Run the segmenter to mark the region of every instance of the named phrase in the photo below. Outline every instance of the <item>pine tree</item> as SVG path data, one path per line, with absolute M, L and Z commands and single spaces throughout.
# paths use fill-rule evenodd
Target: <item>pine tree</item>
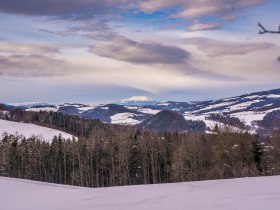
M 254 158 L 254 161 L 259 174 L 260 175 L 262 175 L 264 173 L 262 163 L 262 161 L 264 153 L 264 149 L 262 144 L 258 136 L 253 140 L 252 145 L 252 150 Z

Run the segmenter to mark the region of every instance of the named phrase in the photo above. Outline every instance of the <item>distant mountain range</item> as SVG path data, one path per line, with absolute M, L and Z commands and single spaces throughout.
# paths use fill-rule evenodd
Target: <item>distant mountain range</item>
M 186 102 L 178 102 L 172 101 L 160 102 L 156 102 L 144 97 L 137 97 L 123 100 L 115 104 L 111 104 L 89 105 L 77 103 L 67 103 L 58 105 L 43 103 L 7 104 L 3 103 L 1 108 L 10 109 L 20 108 L 29 111 L 48 111 L 61 112 L 65 114 L 73 115 L 88 119 L 98 119 L 105 123 L 139 126 L 146 129 L 161 131 L 165 130 L 172 131 L 197 130 L 206 129 L 212 131 L 216 124 L 223 124 L 231 126 L 235 128 L 244 129 L 262 134 L 267 134 L 273 130 L 280 120 L 280 89 L 275 89 L 266 91 L 258 92 L 217 100 Z M 164 112 L 162 110 L 169 110 Z

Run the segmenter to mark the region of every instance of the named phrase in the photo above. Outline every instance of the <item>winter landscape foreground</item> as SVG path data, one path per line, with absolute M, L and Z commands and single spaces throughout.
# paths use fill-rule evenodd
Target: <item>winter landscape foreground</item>
M 0 177 L 0 209 L 3 210 L 99 210 L 141 210 L 145 209 L 160 210 L 184 210 L 188 209 L 193 210 L 203 210 L 201 209 L 215 210 L 219 209 L 224 210 L 278 210 L 280 206 L 280 176 L 267 177 L 248 178 L 194 182 L 152 185 L 127 186 L 121 187 L 99 188 L 94 189 L 52 184 L 25 180 Z

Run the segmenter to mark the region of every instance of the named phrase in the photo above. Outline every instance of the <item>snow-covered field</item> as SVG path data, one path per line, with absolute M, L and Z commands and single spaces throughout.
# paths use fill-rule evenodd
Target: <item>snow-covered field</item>
M 0 138 L 3 133 L 14 134 L 21 134 L 28 138 L 32 136 L 36 136 L 43 140 L 50 141 L 56 135 L 57 137 L 60 133 L 64 138 L 72 138 L 73 136 L 67 133 L 57 130 L 40 126 L 32 124 L 22 123 L 10 121 L 2 120 L 0 118 Z M 1 205 L 0 208 L 1 210 Z
M 57 112 L 58 110 L 58 108 L 50 107 L 40 107 L 38 108 L 32 108 L 26 109 L 26 111 L 30 111 L 37 112 L 43 111 L 50 112 L 50 111 Z
M 132 186 L 91 189 L 52 184 L 16 179 L 6 178 L 0 177 L 0 209 L 5 210 L 102 210 L 199 210 L 278 210 L 280 206 L 280 175 L 273 177 L 248 178 L 227 180 L 196 182 L 169 184 Z
M 111 121 L 112 124 L 116 124 L 131 125 L 139 124 L 140 122 L 140 121 L 133 119 L 134 115 L 133 113 L 119 113 L 117 114 L 116 114 L 110 117 Z

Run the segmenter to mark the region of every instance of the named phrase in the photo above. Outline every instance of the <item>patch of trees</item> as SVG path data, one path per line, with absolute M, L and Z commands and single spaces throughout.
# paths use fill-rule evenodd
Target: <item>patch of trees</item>
M 140 184 L 149 184 L 216 179 L 280 174 L 280 132 L 276 132 L 271 139 L 271 147 L 265 146 L 258 137 L 245 133 L 233 133 L 227 130 L 218 129 L 216 136 L 190 132 L 180 134 L 176 132 L 159 133 L 147 131 L 114 129 L 110 126 L 107 130 L 97 129 L 88 136 L 77 139 L 64 139 L 60 136 L 54 137 L 51 143 L 45 142 L 35 137 L 27 138 L 22 136 L 4 135 L 0 141 L 0 175 L 55 183 L 91 187 L 101 187 Z
M 108 131 L 114 127 L 114 129 L 118 129 L 119 126 L 111 125 L 102 123 L 98 120 L 89 120 L 81 118 L 76 116 L 68 115 L 58 112 L 48 112 L 44 111 L 36 112 L 23 111 L 22 109 L 15 109 L 10 111 L 9 118 L 10 120 L 18 122 L 22 122 L 35 124 L 56 129 L 67 132 L 79 137 L 90 137 L 91 133 L 97 131 L 97 130 Z
M 224 124 L 233 126 L 238 128 L 245 129 L 245 127 L 244 123 L 241 122 L 239 118 L 229 116 L 225 115 L 217 114 L 210 114 L 210 115 L 206 117 L 206 119 L 222 123 Z
M 179 131 L 177 132 L 196 131 L 204 131 L 206 130 L 206 126 L 204 122 L 202 121 L 198 121 L 186 120 L 183 115 L 175 111 L 167 110 L 163 110 L 152 116 L 147 119 L 138 126 L 139 127 L 143 129 L 147 129 L 149 130 L 162 132 L 166 131 L 170 132 L 174 132 Z
M 186 120 L 186 127 L 188 131 L 203 131 L 203 133 L 206 129 L 206 125 L 203 121 L 199 120 L 195 121 L 191 120 Z
M 268 113 L 264 116 L 263 120 L 259 121 L 257 121 L 258 125 L 266 128 L 277 128 L 280 122 L 280 110 L 274 110 L 276 111 L 271 111 L 273 112 Z
M 260 126 L 259 130 L 258 128 L 258 133 L 263 136 L 268 136 L 272 134 L 270 133 L 273 133 L 275 129 L 279 127 L 280 123 L 280 110 L 275 110 L 275 111 L 268 113 L 264 116 L 263 120 L 257 121 L 256 122 L 258 126 Z

